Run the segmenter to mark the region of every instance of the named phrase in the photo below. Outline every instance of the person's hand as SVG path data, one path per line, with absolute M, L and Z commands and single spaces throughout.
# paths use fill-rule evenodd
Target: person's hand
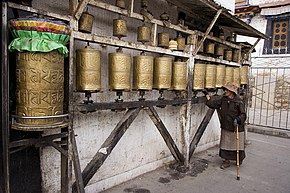
M 234 120 L 234 125 L 237 126 L 241 124 L 241 120 L 240 117 L 236 117 Z
M 211 96 L 210 98 L 210 95 L 207 94 L 206 96 L 207 100 L 210 100 Z

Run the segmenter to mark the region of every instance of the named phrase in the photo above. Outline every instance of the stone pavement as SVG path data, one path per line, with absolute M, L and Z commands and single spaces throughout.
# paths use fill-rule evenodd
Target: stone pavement
M 290 139 L 248 132 L 248 137 L 251 143 L 246 148 L 246 157 L 240 169 L 240 180 L 236 180 L 236 168 L 234 163 L 228 168 L 224 170 L 220 169 L 221 160 L 218 155 L 218 148 L 217 146 L 196 154 L 192 157 L 191 169 L 186 172 L 183 168 L 178 167 L 174 164 L 163 167 L 156 170 L 140 176 L 132 180 L 105 191 L 102 193 L 290 193 Z

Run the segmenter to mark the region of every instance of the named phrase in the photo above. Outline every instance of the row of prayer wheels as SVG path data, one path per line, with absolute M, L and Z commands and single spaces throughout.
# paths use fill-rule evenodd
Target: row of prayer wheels
M 224 60 L 236 62 L 238 63 L 240 59 L 240 50 L 238 49 L 231 49 L 227 48 L 224 46 L 220 44 L 217 44 L 209 41 L 205 43 L 204 48 L 205 49 L 200 52 L 204 52 L 206 54 L 214 55 L 223 57 Z
M 248 83 L 248 78 L 249 66 L 247 65 L 241 66 L 243 67 L 238 67 L 228 66 L 220 64 L 216 65 L 217 64 L 208 64 L 199 62 L 194 65 L 193 90 L 214 89 L 223 87 L 227 82 L 231 82 L 239 86 L 242 85 L 247 85 Z
M 143 53 L 141 55 L 133 57 L 133 87 L 131 87 L 131 66 L 132 60 L 130 54 L 123 53 L 121 49 L 118 49 L 117 52 L 109 54 L 109 89 L 113 91 L 130 91 L 131 89 L 136 90 L 150 90 L 154 89 L 163 90 L 171 89 L 179 91 L 186 90 L 187 86 L 187 67 L 186 62 L 178 61 L 173 62 L 171 57 L 167 57 L 163 56 L 154 58 Z M 88 46 L 77 50 L 77 62 L 76 67 L 77 76 L 76 90 L 82 92 L 97 92 L 101 90 L 101 52 Z

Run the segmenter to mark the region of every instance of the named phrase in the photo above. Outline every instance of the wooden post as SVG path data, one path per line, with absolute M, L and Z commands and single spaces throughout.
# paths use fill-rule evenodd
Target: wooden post
M 215 110 L 210 108 L 207 112 L 200 125 L 199 126 L 197 131 L 193 139 L 190 144 L 189 155 L 189 159 L 191 158 L 201 138 L 211 118 Z
M 90 162 L 87 165 L 83 171 L 82 174 L 84 185 L 85 186 L 87 185 L 90 180 L 101 166 L 110 154 L 121 138 L 127 130 L 133 121 L 134 121 L 141 109 L 142 108 L 137 108 L 133 109 L 129 109 L 123 117 L 119 122 L 115 128 L 108 137 L 102 145 L 101 147 Z M 73 192 L 76 192 L 76 183 L 74 183 L 73 186 Z
M 172 138 L 162 121 L 158 115 L 156 111 L 153 107 L 149 107 L 146 109 L 145 110 L 155 125 L 159 131 L 169 149 L 176 161 L 177 161 L 183 164 L 184 162 L 184 156 L 181 154 Z

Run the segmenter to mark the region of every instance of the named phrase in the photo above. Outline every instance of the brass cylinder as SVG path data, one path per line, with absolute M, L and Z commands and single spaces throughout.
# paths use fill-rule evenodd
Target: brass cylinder
M 189 35 L 187 38 L 187 44 L 190 45 L 194 45 L 195 43 L 194 39 L 194 35 Z
M 176 61 L 177 62 L 173 62 L 172 71 L 172 88 L 173 90 L 182 91 L 187 89 L 187 76 L 188 78 L 187 66 L 186 62 Z
M 80 49 L 76 50 L 76 87 L 77 91 L 86 91 L 93 92 L 100 91 L 101 87 L 101 52 L 88 46 L 83 49 Z
M 216 84 L 216 79 L 217 65 L 213 64 L 206 64 L 206 69 L 205 84 L 205 88 L 210 89 L 215 88 Z
M 224 65 L 217 65 L 216 80 L 216 87 L 219 88 L 223 87 L 225 84 L 225 80 L 226 66 Z
M 227 66 L 226 67 L 225 80 L 225 84 L 228 82 L 233 83 L 233 67 Z
M 121 8 L 123 9 L 127 8 L 125 6 L 125 1 L 123 0 L 116 0 L 115 4 L 116 6 Z
M 146 43 L 144 42 L 149 42 L 150 40 L 150 28 L 144 25 L 138 27 L 137 41 L 139 42 Z
M 128 54 L 123 53 L 119 51 L 118 52 L 109 54 L 109 86 L 110 90 L 123 91 L 129 91 L 131 87 L 131 81 L 130 83 L 131 77 L 131 56 Z
M 83 12 L 79 20 L 79 31 L 84 32 L 90 33 L 92 32 L 92 28 L 93 24 L 94 16 L 90 14 L 87 12 Z
M 119 38 L 119 39 L 123 37 L 126 37 L 127 35 L 127 24 L 126 20 L 122 19 L 114 19 L 113 22 L 113 36 L 115 36 Z
M 219 56 L 223 56 L 224 54 L 224 48 L 221 44 L 217 44 L 215 50 L 215 55 Z
M 171 87 L 172 73 L 172 59 L 169 57 L 157 57 L 154 59 L 154 63 L 153 80 L 153 88 L 160 90 L 163 90 L 168 89 Z
M 161 47 L 168 48 L 169 46 L 169 34 L 167 33 L 158 33 L 158 46 Z
M 204 52 L 208 54 L 214 54 L 215 52 L 215 43 L 211 42 L 207 42 L 204 49 Z
M 239 87 L 240 85 L 240 68 L 238 67 L 234 67 L 233 72 L 233 83 Z
M 177 50 L 178 44 L 177 45 L 177 41 L 173 40 L 170 40 L 169 43 L 169 47 L 167 47 L 171 50 Z
M 232 61 L 235 62 L 239 62 L 240 56 L 240 50 L 236 49 L 234 49 L 232 55 Z
M 185 38 L 181 36 L 178 36 L 176 40 L 177 42 L 177 50 L 182 51 L 184 51 L 185 47 Z
M 228 61 L 232 61 L 232 50 L 225 50 L 224 53 L 224 59 Z
M 206 64 L 202 63 L 197 63 L 195 64 L 194 65 L 193 85 L 193 90 L 200 90 L 204 89 L 205 83 Z
M 133 58 L 134 62 L 133 71 L 133 89 L 138 90 L 152 90 L 153 84 L 153 57 L 151 56 L 139 55 L 141 56 L 136 56 Z
M 16 115 L 23 116 L 50 116 L 63 114 L 64 85 L 64 56 L 55 51 L 45 53 L 39 52 L 17 52 L 16 61 Z M 23 119 L 15 120 L 19 123 L 30 125 L 43 125 L 55 123 L 63 121 L 63 118 L 54 118 L 52 119 Z
M 241 80 L 241 84 L 243 85 L 247 85 L 248 84 L 248 80 L 249 76 L 248 77 L 249 71 L 249 66 L 247 65 L 243 65 L 241 68 L 241 74 L 240 72 Z

